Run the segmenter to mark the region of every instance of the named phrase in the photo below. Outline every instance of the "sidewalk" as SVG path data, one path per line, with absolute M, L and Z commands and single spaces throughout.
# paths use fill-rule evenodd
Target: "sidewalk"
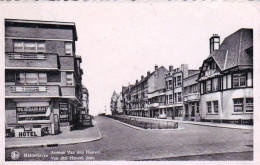
M 5 148 L 11 148 L 30 147 L 36 147 L 55 146 L 61 145 L 72 144 L 81 143 L 94 141 L 102 139 L 102 137 L 98 127 L 94 119 L 93 122 L 94 127 L 90 127 L 82 130 L 74 130 L 70 132 L 62 133 L 61 133 L 57 135 L 49 135 L 41 137 L 25 138 L 13 138 L 15 137 L 9 138 L 5 138 Z
M 123 115 L 123 117 L 134 118 L 138 119 L 136 120 L 145 121 L 149 120 L 154 121 L 172 121 L 181 123 L 186 124 L 200 125 L 205 126 L 216 127 L 225 128 L 236 129 L 253 130 L 253 126 L 251 125 L 247 125 L 231 124 L 221 123 L 205 122 L 189 121 L 174 120 L 166 119 L 159 119 L 143 117 L 131 116 Z

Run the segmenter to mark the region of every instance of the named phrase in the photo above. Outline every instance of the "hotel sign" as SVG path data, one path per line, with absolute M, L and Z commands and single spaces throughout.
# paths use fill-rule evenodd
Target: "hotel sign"
M 41 128 L 34 128 L 27 130 L 23 128 L 19 128 L 14 130 L 15 132 L 15 137 L 23 137 L 21 138 L 26 137 L 32 137 L 41 136 Z

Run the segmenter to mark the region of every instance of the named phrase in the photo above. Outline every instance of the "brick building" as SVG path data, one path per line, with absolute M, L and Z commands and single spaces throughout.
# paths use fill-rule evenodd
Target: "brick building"
M 191 73 L 186 77 L 183 78 L 183 94 L 184 112 L 185 112 L 184 119 L 185 120 L 199 121 L 200 119 L 199 101 L 200 101 L 199 85 L 197 81 L 199 73 L 199 70 L 198 70 Z
M 75 43 L 78 39 L 75 24 L 68 22 L 60 22 L 40 21 L 26 20 L 6 19 L 5 22 L 5 106 L 6 122 L 7 128 L 13 129 L 15 126 L 26 127 L 26 126 L 46 128 L 50 134 L 58 133 L 60 128 L 62 132 L 71 130 L 74 128 L 79 110 L 82 106 L 82 83 L 81 83 L 83 71 L 80 67 L 81 57 L 75 54 L 76 48 Z

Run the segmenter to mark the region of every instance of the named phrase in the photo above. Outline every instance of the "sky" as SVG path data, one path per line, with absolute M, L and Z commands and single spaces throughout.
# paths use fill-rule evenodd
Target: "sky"
M 49 3 L 9 3 L 1 4 L 0 8 L 1 10 L 0 17 L 3 25 L 4 18 L 71 22 L 75 22 L 78 36 L 78 40 L 76 43 L 76 54 L 82 56 L 82 62 L 81 66 L 84 72 L 83 79 L 83 84 L 88 88 L 90 96 L 89 101 L 90 113 L 94 115 L 104 111 L 105 107 L 109 113 L 110 101 L 113 91 L 120 92 L 122 87 L 141 79 L 141 75 L 146 75 L 148 71 L 153 72 L 155 65 L 162 66 L 168 69 L 169 65 L 173 65 L 175 69 L 182 64 L 188 64 L 189 69 L 197 69 L 201 66 L 203 61 L 209 54 L 209 38 L 214 34 L 219 34 L 222 43 L 224 38 L 233 33 L 241 28 L 255 28 L 260 7 L 255 7 L 255 3 L 187 3 L 107 3 Z

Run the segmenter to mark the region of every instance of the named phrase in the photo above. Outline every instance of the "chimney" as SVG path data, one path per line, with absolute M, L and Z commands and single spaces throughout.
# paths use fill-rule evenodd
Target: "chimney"
M 209 39 L 210 45 L 210 54 L 216 50 L 218 50 L 220 45 L 220 36 L 219 38 L 218 34 L 213 34 L 213 36 Z
M 155 65 L 155 71 L 158 69 L 158 65 Z
M 169 67 L 169 68 L 170 73 L 173 69 L 173 66 L 171 64 Z
M 143 74 L 141 77 L 141 80 L 145 79 L 144 78 Z
M 136 85 L 138 82 L 138 80 L 136 80 Z
M 147 76 L 151 75 L 150 74 L 150 71 L 147 71 Z

